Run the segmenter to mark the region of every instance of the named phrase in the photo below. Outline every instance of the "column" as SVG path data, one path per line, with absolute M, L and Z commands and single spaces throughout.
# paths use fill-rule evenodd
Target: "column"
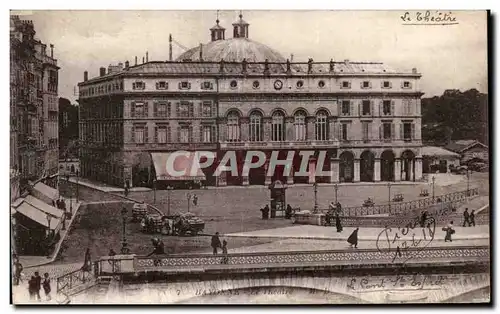
M 360 161 L 359 159 L 355 159 L 354 162 L 354 182 L 359 182 L 360 180 Z
M 264 116 L 262 125 L 264 129 L 263 130 L 263 141 L 266 142 L 267 142 L 271 141 L 271 118 L 267 117 L 265 117 Z
M 336 138 L 335 130 L 336 128 L 336 124 L 334 119 L 332 118 L 330 118 L 329 121 L 329 130 L 328 139 L 331 140 L 335 140 Z
M 242 176 L 242 185 L 244 186 L 248 186 L 249 184 L 249 176 Z
M 244 142 L 248 141 L 249 135 L 249 119 L 247 118 L 240 118 L 240 139 L 243 143 Z
M 395 159 L 394 166 L 394 177 L 395 181 L 401 181 L 401 160 L 399 159 Z
M 381 181 L 381 168 L 380 159 L 376 158 L 374 164 L 374 181 L 377 182 Z
M 339 181 L 339 159 L 335 158 L 334 160 L 333 157 L 330 161 L 330 170 L 331 174 L 330 183 L 338 183 Z
M 308 183 L 312 184 L 316 182 L 316 160 L 312 158 L 309 161 L 309 181 Z
M 415 162 L 415 181 L 420 181 L 422 178 L 422 158 L 417 158 Z
M 268 176 L 269 162 L 269 156 L 266 156 L 266 161 L 264 165 L 265 173 L 265 184 L 266 186 L 271 184 L 272 178 L 271 176 Z
M 285 140 L 289 142 L 291 141 L 295 141 L 294 126 L 293 121 L 294 123 L 294 118 L 292 117 L 287 117 L 285 120 Z
M 294 182 L 293 177 L 294 179 L 294 173 L 293 164 L 292 167 L 290 170 L 289 176 L 287 176 L 287 185 L 292 185 Z
M 227 171 L 223 171 L 225 172 L 221 172 L 219 176 L 217 178 L 217 186 L 226 186 L 227 184 Z
M 307 140 L 311 141 L 315 140 L 315 132 L 314 128 L 315 118 L 313 117 L 308 117 L 307 116 L 306 121 Z

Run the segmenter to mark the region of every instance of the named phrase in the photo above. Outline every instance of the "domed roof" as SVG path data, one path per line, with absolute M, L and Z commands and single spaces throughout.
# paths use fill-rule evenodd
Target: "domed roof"
M 278 52 L 263 44 L 251 40 L 247 38 L 233 38 L 229 39 L 213 41 L 202 46 L 202 57 L 203 61 L 207 61 L 218 62 L 222 60 L 230 62 L 235 61 L 240 62 L 244 59 L 249 62 L 264 62 L 267 58 L 269 62 L 286 62 L 286 59 Z M 177 61 L 184 61 L 188 60 L 193 61 L 200 61 L 200 46 L 187 50 L 177 58 Z

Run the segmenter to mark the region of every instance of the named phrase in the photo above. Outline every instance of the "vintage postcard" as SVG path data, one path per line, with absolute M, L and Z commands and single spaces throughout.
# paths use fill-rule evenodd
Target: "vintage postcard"
M 16 304 L 370 304 L 490 303 L 490 162 L 488 100 L 488 11 L 395 11 L 163 11 L 10 11 L 10 101 L 11 303 Z

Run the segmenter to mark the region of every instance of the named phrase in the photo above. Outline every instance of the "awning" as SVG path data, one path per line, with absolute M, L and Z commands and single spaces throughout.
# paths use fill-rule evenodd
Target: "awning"
M 185 152 L 185 154 L 173 153 L 151 153 L 152 158 L 156 173 L 156 179 L 159 180 L 185 181 L 206 180 L 206 178 L 199 164 L 199 160 L 194 160 L 200 158 L 199 155 L 194 152 Z M 167 161 L 169 161 L 169 157 L 171 158 L 170 165 L 167 165 Z M 177 173 L 175 172 L 183 172 L 183 174 Z
M 30 195 L 26 196 L 25 201 L 26 202 L 32 206 L 35 207 L 43 212 L 52 216 L 59 219 L 63 216 L 63 212 L 62 210 L 47 204 L 40 200 Z
M 34 185 L 32 193 L 35 197 L 47 203 L 48 204 L 52 204 L 52 201 L 57 200 L 59 197 L 59 191 L 49 186 L 42 183 L 43 182 L 39 182 Z
M 17 213 L 21 214 L 43 226 L 47 228 L 50 220 L 50 229 L 57 231 L 59 228 L 61 222 L 61 218 L 54 218 L 39 209 L 29 204 L 28 202 L 24 201 L 16 209 Z M 47 219 L 48 215 L 52 219 Z

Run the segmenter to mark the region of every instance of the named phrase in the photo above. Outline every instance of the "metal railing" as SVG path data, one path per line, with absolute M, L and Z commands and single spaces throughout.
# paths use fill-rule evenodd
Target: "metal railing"
M 68 295 L 71 291 L 77 288 L 84 287 L 95 279 L 95 274 L 93 274 L 91 270 L 85 270 L 82 268 L 75 271 L 68 273 L 57 278 L 56 283 L 56 289 L 57 293 Z
M 343 215 L 348 216 L 362 216 L 373 215 L 388 214 L 395 215 L 402 214 L 406 215 L 409 212 L 427 208 L 439 204 L 449 204 L 454 206 L 464 201 L 469 197 L 479 196 L 479 192 L 478 188 L 474 188 L 467 191 L 461 191 L 433 197 L 429 197 L 421 199 L 404 202 L 391 202 L 390 204 L 376 205 L 370 207 L 360 206 L 342 208 Z M 327 211 L 329 209 L 323 209 L 323 211 Z

